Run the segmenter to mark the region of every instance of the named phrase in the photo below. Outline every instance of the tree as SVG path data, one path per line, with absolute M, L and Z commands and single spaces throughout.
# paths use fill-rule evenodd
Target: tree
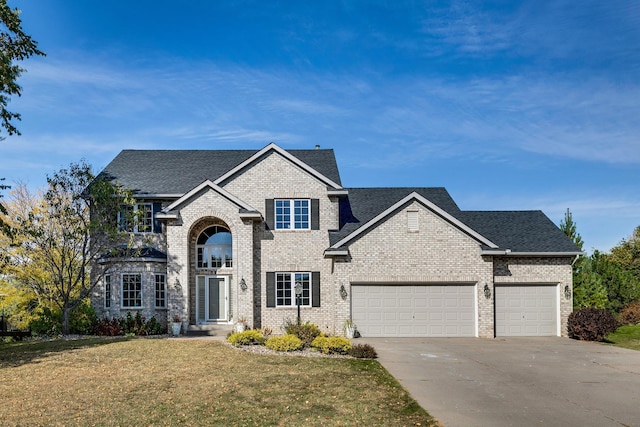
M 564 218 L 561 222 L 559 227 L 574 243 L 579 249 L 581 252 L 583 249 L 583 241 L 580 234 L 577 231 L 577 224 L 573 221 L 572 216 L 570 209 L 567 209 Z
M 15 127 L 12 121 L 21 119 L 20 114 L 8 111 L 6 107 L 12 95 L 21 96 L 22 87 L 16 81 L 25 70 L 14 62 L 24 60 L 34 55 L 46 56 L 37 47 L 37 42 L 23 32 L 19 9 L 10 9 L 5 0 L 0 0 L 0 80 L 1 84 L 0 93 L 0 125 L 5 128 L 9 135 L 20 134 L 19 130 Z
M 61 170 L 47 178 L 48 188 L 39 202 L 29 207 L 27 214 L 14 218 L 16 231 L 14 238 L 16 248 L 11 258 L 15 266 L 14 272 L 18 281 L 34 291 L 41 300 L 55 303 L 62 313 L 62 334 L 69 334 L 69 314 L 90 296 L 110 265 L 108 255 L 114 248 L 126 243 L 126 234 L 120 231 L 116 222 L 117 213 L 123 204 L 133 204 L 131 194 L 105 179 L 95 178 L 87 164 L 82 162 Z

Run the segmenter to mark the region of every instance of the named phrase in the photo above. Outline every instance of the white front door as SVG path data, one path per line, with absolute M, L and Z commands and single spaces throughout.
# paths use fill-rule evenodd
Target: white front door
M 215 322 L 223 322 L 228 321 L 229 301 L 228 282 L 228 277 L 224 276 L 197 276 L 196 285 L 197 285 L 196 300 L 196 317 L 198 323 Z

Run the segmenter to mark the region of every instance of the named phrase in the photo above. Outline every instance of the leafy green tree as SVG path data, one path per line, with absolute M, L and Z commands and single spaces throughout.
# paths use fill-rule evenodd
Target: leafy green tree
M 16 232 L 14 238 L 16 248 L 11 254 L 16 279 L 35 293 L 42 302 L 53 302 L 62 312 L 62 334 L 69 334 L 69 314 L 89 297 L 109 267 L 110 263 L 100 262 L 114 247 L 127 242 L 126 234 L 119 230 L 115 219 L 118 211 L 123 204 L 133 204 L 131 194 L 105 180 L 94 177 L 89 166 L 82 162 L 60 170 L 47 179 L 48 187 L 39 203 L 31 204 L 26 215 L 14 218 Z
M 574 267 L 574 275 L 573 306 L 576 310 L 585 307 L 607 308 L 608 304 L 608 298 L 607 289 L 603 282 L 602 277 L 596 268 L 597 260 L 601 257 L 597 250 L 591 257 L 582 257 L 575 262 Z
M 7 131 L 8 135 L 21 134 L 14 124 L 13 120 L 21 120 L 20 114 L 8 111 L 7 105 L 12 95 L 21 96 L 22 89 L 17 80 L 25 69 L 16 64 L 16 61 L 22 61 L 34 55 L 46 55 L 37 48 L 37 42 L 23 31 L 20 16 L 20 11 L 9 7 L 6 0 L 0 0 L 0 125 Z
M 640 285 L 640 226 L 637 226 L 629 239 L 624 239 L 616 246 L 611 249 L 611 259 L 631 274 L 633 275 L 639 285 Z

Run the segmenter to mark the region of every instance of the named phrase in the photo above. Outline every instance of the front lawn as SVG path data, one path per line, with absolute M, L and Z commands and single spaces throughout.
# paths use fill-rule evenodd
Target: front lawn
M 263 425 L 329 425 L 428 426 L 437 424 L 378 363 L 372 360 L 315 358 L 254 354 L 237 350 L 217 342 L 205 341 L 157 339 L 126 339 L 122 338 L 0 344 L 0 419 L 3 425 Z
M 619 328 L 614 332 L 606 336 L 606 342 L 609 342 L 617 346 L 636 350 L 640 350 L 640 325 L 627 325 Z

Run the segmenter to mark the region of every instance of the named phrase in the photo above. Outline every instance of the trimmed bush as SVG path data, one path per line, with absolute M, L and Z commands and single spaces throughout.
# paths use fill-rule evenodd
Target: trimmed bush
M 371 345 L 367 344 L 357 344 L 352 346 L 352 347 L 348 352 L 349 355 L 356 358 L 373 359 L 377 357 L 377 353 Z
M 228 342 L 235 346 L 248 345 L 262 345 L 266 342 L 264 336 L 260 330 L 251 329 L 240 332 L 232 333 L 227 339 Z
M 337 336 L 327 337 L 320 335 L 314 339 L 312 343 L 312 347 L 317 349 L 325 354 L 348 354 L 348 352 L 352 347 L 349 339 L 342 337 Z
M 310 347 L 315 338 L 321 334 L 321 332 L 317 325 L 307 322 L 307 323 L 300 325 L 293 323 L 287 323 L 284 327 L 286 334 L 290 334 L 294 335 L 300 339 L 305 347 Z
M 617 329 L 618 324 L 612 313 L 605 309 L 590 307 L 577 310 L 571 313 L 568 319 L 568 332 L 570 337 L 576 339 L 590 341 L 602 341 L 607 334 L 613 332 Z
M 288 334 L 281 336 L 274 336 L 267 339 L 265 345 L 269 348 L 275 351 L 288 352 L 299 350 L 303 347 L 303 342 L 296 336 L 292 334 Z
M 619 319 L 620 324 L 625 325 L 631 325 L 640 324 L 640 301 L 636 301 L 626 305 L 622 308 L 620 312 Z

